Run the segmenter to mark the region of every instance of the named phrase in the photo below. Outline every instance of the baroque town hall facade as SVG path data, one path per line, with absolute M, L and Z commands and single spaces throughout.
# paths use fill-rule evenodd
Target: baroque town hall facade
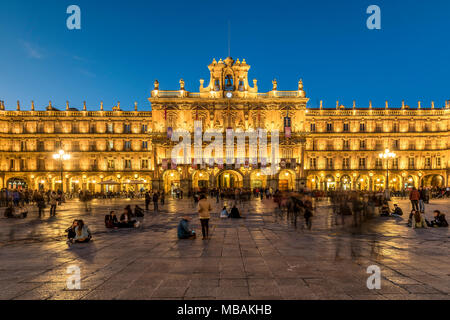
M 245 61 L 234 60 L 229 57 L 224 60 L 214 61 L 209 65 L 210 77 L 208 86 L 201 79 L 199 93 L 185 91 L 184 81 L 180 79 L 180 89 L 171 91 L 161 90 L 156 80 L 149 99 L 153 111 L 131 111 L 122 111 L 119 104 L 110 111 L 104 110 L 102 103 L 99 111 L 88 111 L 85 103 L 82 110 L 67 107 L 62 111 L 49 104 L 46 111 L 34 111 L 34 103 L 29 111 L 22 110 L 18 101 L 16 111 L 5 110 L 4 102 L 0 102 L 0 185 L 4 188 L 59 189 L 62 182 L 64 191 L 90 190 L 94 192 L 145 189 L 170 191 L 178 187 L 185 191 L 206 188 L 248 188 L 267 187 L 284 190 L 297 190 L 305 186 L 312 189 L 379 190 L 385 187 L 387 166 L 389 166 L 389 186 L 391 190 L 400 190 L 414 186 L 448 186 L 450 173 L 450 101 L 441 107 L 422 107 L 420 102 L 414 108 L 402 103 L 401 108 L 390 108 L 387 103 L 381 108 L 371 107 L 366 108 L 348 107 L 336 104 L 336 108 L 307 107 L 308 100 L 301 79 L 296 91 L 279 91 L 275 79 L 271 91 L 264 93 L 258 92 L 257 79 L 249 83 L 248 74 L 250 67 Z M 245 159 L 239 166 L 223 164 L 171 163 L 171 152 L 176 143 L 171 141 L 170 134 L 178 128 L 194 133 L 194 121 L 201 121 L 203 129 L 254 129 L 279 130 L 279 168 L 274 175 L 261 174 L 261 158 L 256 165 L 248 162 L 248 154 L 235 155 Z M 395 153 L 395 158 L 389 160 L 378 158 L 387 148 Z M 54 156 L 61 150 L 70 155 L 70 159 Z M 270 136 L 267 143 L 270 150 Z

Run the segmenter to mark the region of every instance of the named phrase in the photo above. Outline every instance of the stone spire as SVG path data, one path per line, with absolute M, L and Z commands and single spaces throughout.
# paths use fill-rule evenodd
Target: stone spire
M 66 109 L 68 112 L 69 108 L 69 101 L 66 101 Z
M 103 101 L 101 101 L 100 106 L 100 110 L 103 111 Z
M 17 104 L 17 111 L 20 111 L 20 102 L 18 99 Z
M 31 111 L 34 111 L 35 110 L 34 101 L 31 101 Z
M 83 104 L 83 111 L 86 111 L 87 110 L 86 105 L 86 101 L 84 101 Z
M 136 101 L 134 104 L 134 110 L 137 111 L 138 111 L 138 105 Z
M 300 79 L 298 83 L 298 85 L 299 97 L 300 97 L 304 98 L 306 95 L 306 93 L 305 93 L 302 79 Z

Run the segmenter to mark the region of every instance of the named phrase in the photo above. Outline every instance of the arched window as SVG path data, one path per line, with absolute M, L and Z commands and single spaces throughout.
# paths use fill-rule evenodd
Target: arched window
M 245 81 L 241 80 L 239 82 L 238 90 L 240 91 L 244 91 L 244 82 Z
M 232 91 L 234 90 L 234 86 L 233 79 L 232 75 L 228 75 L 225 77 L 225 81 L 224 90 L 227 91 Z

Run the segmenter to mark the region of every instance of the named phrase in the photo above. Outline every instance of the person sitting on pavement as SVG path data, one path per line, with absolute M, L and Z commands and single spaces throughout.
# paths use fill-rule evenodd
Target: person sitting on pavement
M 130 206 L 128 206 L 124 208 L 124 213 L 121 215 L 120 220 L 118 227 L 121 228 L 128 228 L 139 227 L 140 223 L 139 222 L 135 220 L 131 220 L 130 211 L 128 207 Z
M 381 210 L 380 216 L 389 216 L 390 214 L 389 206 L 387 201 L 384 201 L 382 205 Z
M 140 206 L 136 205 L 135 208 L 135 209 L 134 213 L 136 217 L 144 217 L 144 211 Z
M 422 214 L 417 210 L 416 210 L 413 215 L 412 218 L 412 228 L 427 228 L 427 225 L 423 214 Z
M 72 243 L 76 235 L 75 230 L 77 226 L 79 220 L 75 219 L 70 227 L 65 230 L 67 233 L 68 240 L 67 241 L 68 243 Z
M 109 214 L 105 216 L 105 224 L 106 228 L 117 228 L 119 224 L 118 220 L 115 214 L 115 211 L 110 211 L 110 213 Z
M 447 227 L 449 226 L 447 220 L 446 222 L 445 214 L 442 213 L 438 210 L 434 210 L 434 218 L 428 225 L 428 226 L 433 227 Z
M 196 234 L 195 231 L 191 230 L 189 226 L 190 217 L 186 216 L 183 216 L 178 225 L 177 232 L 178 238 L 181 239 L 194 239 L 196 238 Z
M 227 210 L 225 205 L 220 213 L 220 218 L 228 218 L 229 216 L 229 215 Z
M 392 214 L 392 216 L 394 216 L 399 217 L 403 215 L 403 212 L 401 208 L 396 204 L 394 204 L 394 210 Z
M 129 214 L 128 215 L 129 218 L 134 217 L 134 215 L 130 205 L 127 205 L 124 210 L 127 210 L 125 211 Z
M 75 229 L 75 237 L 69 242 L 74 243 L 86 243 L 90 241 L 92 237 L 91 231 L 90 230 L 87 225 L 85 225 L 83 219 L 82 221 L 81 219 L 77 221 L 77 225 Z
M 235 204 L 234 204 L 230 212 L 229 217 L 230 218 L 243 218 L 240 215 L 239 211 Z
M 12 207 L 14 206 L 10 203 L 6 209 L 5 208 L 4 216 L 7 218 L 26 218 L 28 213 L 27 210 L 19 205 L 17 206 L 19 207 Z

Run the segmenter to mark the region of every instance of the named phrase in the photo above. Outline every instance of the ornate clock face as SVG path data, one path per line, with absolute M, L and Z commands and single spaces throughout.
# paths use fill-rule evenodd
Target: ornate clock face
M 233 94 L 231 92 L 227 92 L 226 95 L 227 98 L 232 98 Z

